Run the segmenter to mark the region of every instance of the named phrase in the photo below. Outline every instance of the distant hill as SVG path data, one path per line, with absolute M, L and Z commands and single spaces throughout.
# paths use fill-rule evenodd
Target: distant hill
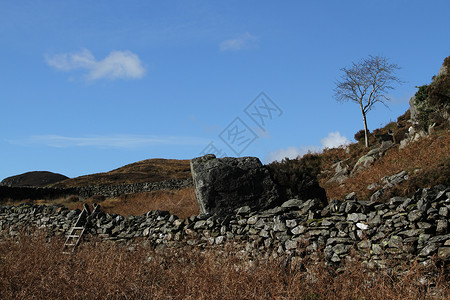
M 32 186 L 41 187 L 56 183 L 63 180 L 68 179 L 69 177 L 59 174 L 46 171 L 33 171 L 13 176 L 6 178 L 0 182 L 0 185 L 17 186 Z
M 50 186 L 55 187 L 70 187 L 94 185 L 104 185 L 127 184 L 146 182 L 155 182 L 173 179 L 183 179 L 191 177 L 190 166 L 190 160 L 163 159 L 149 159 L 129 164 L 109 172 L 92 174 L 64 180 Z

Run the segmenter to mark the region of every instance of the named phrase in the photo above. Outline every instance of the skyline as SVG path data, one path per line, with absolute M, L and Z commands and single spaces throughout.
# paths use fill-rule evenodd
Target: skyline
M 0 3 L 0 37 L 4 44 L 0 51 L 1 78 L 0 103 L 2 108 L 0 146 L 1 164 L 0 179 L 30 171 L 50 171 L 72 177 L 107 171 L 138 161 L 151 158 L 190 159 L 201 155 L 210 144 L 229 156 L 257 156 L 264 163 L 287 156 L 291 158 L 306 153 L 353 142 L 353 135 L 364 127 L 359 106 L 352 103 L 337 103 L 333 96 L 334 83 L 339 78 L 340 69 L 369 55 L 382 55 L 402 68 L 396 74 L 405 83 L 394 87 L 388 109 L 379 104 L 368 115 L 368 126 L 371 131 L 395 120 L 409 108 L 409 100 L 420 85 L 428 84 L 437 73 L 450 49 L 448 36 L 450 3 L 446 1 L 383 1 L 374 2 L 358 1 L 288 1 L 281 3 L 266 1 L 228 1 L 224 3 L 204 1 L 133 2 L 109 1 L 45 1 L 4 1 Z M 244 137 L 235 135 L 245 129 Z

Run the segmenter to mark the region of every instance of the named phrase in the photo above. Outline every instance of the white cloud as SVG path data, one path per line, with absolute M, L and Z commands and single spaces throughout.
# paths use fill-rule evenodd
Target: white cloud
M 247 32 L 246 33 L 241 35 L 234 39 L 229 39 L 222 42 L 221 42 L 219 46 L 221 51 L 235 51 L 248 49 L 258 47 L 257 42 L 258 38 L 254 36 Z
M 41 135 L 37 136 L 32 136 L 22 140 L 11 141 L 12 143 L 28 145 L 41 145 L 60 148 L 73 147 L 89 147 L 112 148 L 136 148 L 148 146 L 163 145 L 202 145 L 210 141 L 205 139 L 196 137 L 173 136 L 163 137 L 140 135 L 121 135 L 99 136 L 93 136 L 75 137 L 55 135 Z
M 323 149 L 324 148 L 334 148 L 338 147 L 342 145 L 346 145 L 350 144 L 350 140 L 344 136 L 343 136 L 338 132 L 340 131 L 336 131 L 334 132 L 330 132 L 327 137 L 323 138 L 320 141 Z
M 113 51 L 105 58 L 103 60 L 97 61 L 91 52 L 86 49 L 84 49 L 79 52 L 73 53 L 59 54 L 45 57 L 48 65 L 58 70 L 65 71 L 71 71 L 77 69 L 82 69 L 87 71 L 86 78 L 90 80 L 96 80 L 104 78 L 111 79 L 135 79 L 142 78 L 145 73 L 145 69 L 142 65 L 142 63 L 137 55 L 130 51 Z
M 310 150 L 312 151 L 312 150 L 305 147 L 298 148 L 293 146 L 292 146 L 285 149 L 280 149 L 269 153 L 268 157 L 265 159 L 267 162 L 280 161 L 286 158 L 292 159 L 303 156 L 305 154 Z
M 330 132 L 327 137 L 321 139 L 320 141 L 321 145 L 319 146 L 311 145 L 313 146 L 304 146 L 296 147 L 292 146 L 285 149 L 280 149 L 269 153 L 268 157 L 264 160 L 268 163 L 275 161 L 280 161 L 286 158 L 293 159 L 299 156 L 301 157 L 309 152 L 320 152 L 326 148 L 335 148 L 344 145 L 350 144 L 350 140 L 336 131 L 337 132 Z

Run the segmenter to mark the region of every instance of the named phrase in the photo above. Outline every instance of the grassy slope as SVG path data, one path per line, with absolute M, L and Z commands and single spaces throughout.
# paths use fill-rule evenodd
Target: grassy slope
M 367 186 L 373 183 L 378 183 L 382 186 L 381 179 L 385 176 L 389 176 L 400 172 L 404 170 L 408 172 L 409 178 L 406 182 L 400 184 L 396 187 L 389 190 L 382 198 L 386 199 L 393 196 L 411 196 L 418 188 L 429 187 L 439 184 L 450 185 L 450 135 L 448 126 L 444 126 L 435 130 L 430 136 L 411 143 L 403 149 L 399 149 L 397 144 L 386 152 L 384 156 L 377 160 L 373 165 L 349 178 L 341 184 L 328 184 L 328 180 L 334 173 L 331 166 L 338 161 L 346 160 L 351 169 L 358 159 L 372 148 L 380 146 L 373 140 L 372 147 L 366 150 L 362 142 L 350 145 L 347 152 L 345 148 L 329 149 L 320 154 L 323 172 L 319 179 L 321 186 L 326 188 L 328 199 L 334 198 L 343 199 L 346 194 L 355 191 L 359 200 L 367 200 L 374 191 L 368 191 Z M 405 121 L 390 123 L 383 128 L 376 130 L 380 132 L 386 132 L 390 129 L 396 133 L 406 127 Z
M 104 185 L 125 184 L 145 182 L 155 182 L 173 179 L 180 179 L 191 178 L 189 160 L 163 159 L 149 159 L 130 164 L 124 166 L 109 172 L 87 175 L 65 180 L 52 185 L 54 187 L 71 187 L 91 185 Z

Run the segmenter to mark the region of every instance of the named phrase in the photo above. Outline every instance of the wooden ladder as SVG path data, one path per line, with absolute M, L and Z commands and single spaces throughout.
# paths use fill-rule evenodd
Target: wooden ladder
M 91 220 L 99 210 L 99 205 L 93 203 L 93 211 L 91 212 L 88 205 L 84 203 L 83 209 L 79 216 L 77 220 L 70 230 L 63 247 L 63 254 L 69 254 L 73 253 L 75 249 L 79 244 L 81 240 L 83 235 L 88 227 L 90 226 Z

